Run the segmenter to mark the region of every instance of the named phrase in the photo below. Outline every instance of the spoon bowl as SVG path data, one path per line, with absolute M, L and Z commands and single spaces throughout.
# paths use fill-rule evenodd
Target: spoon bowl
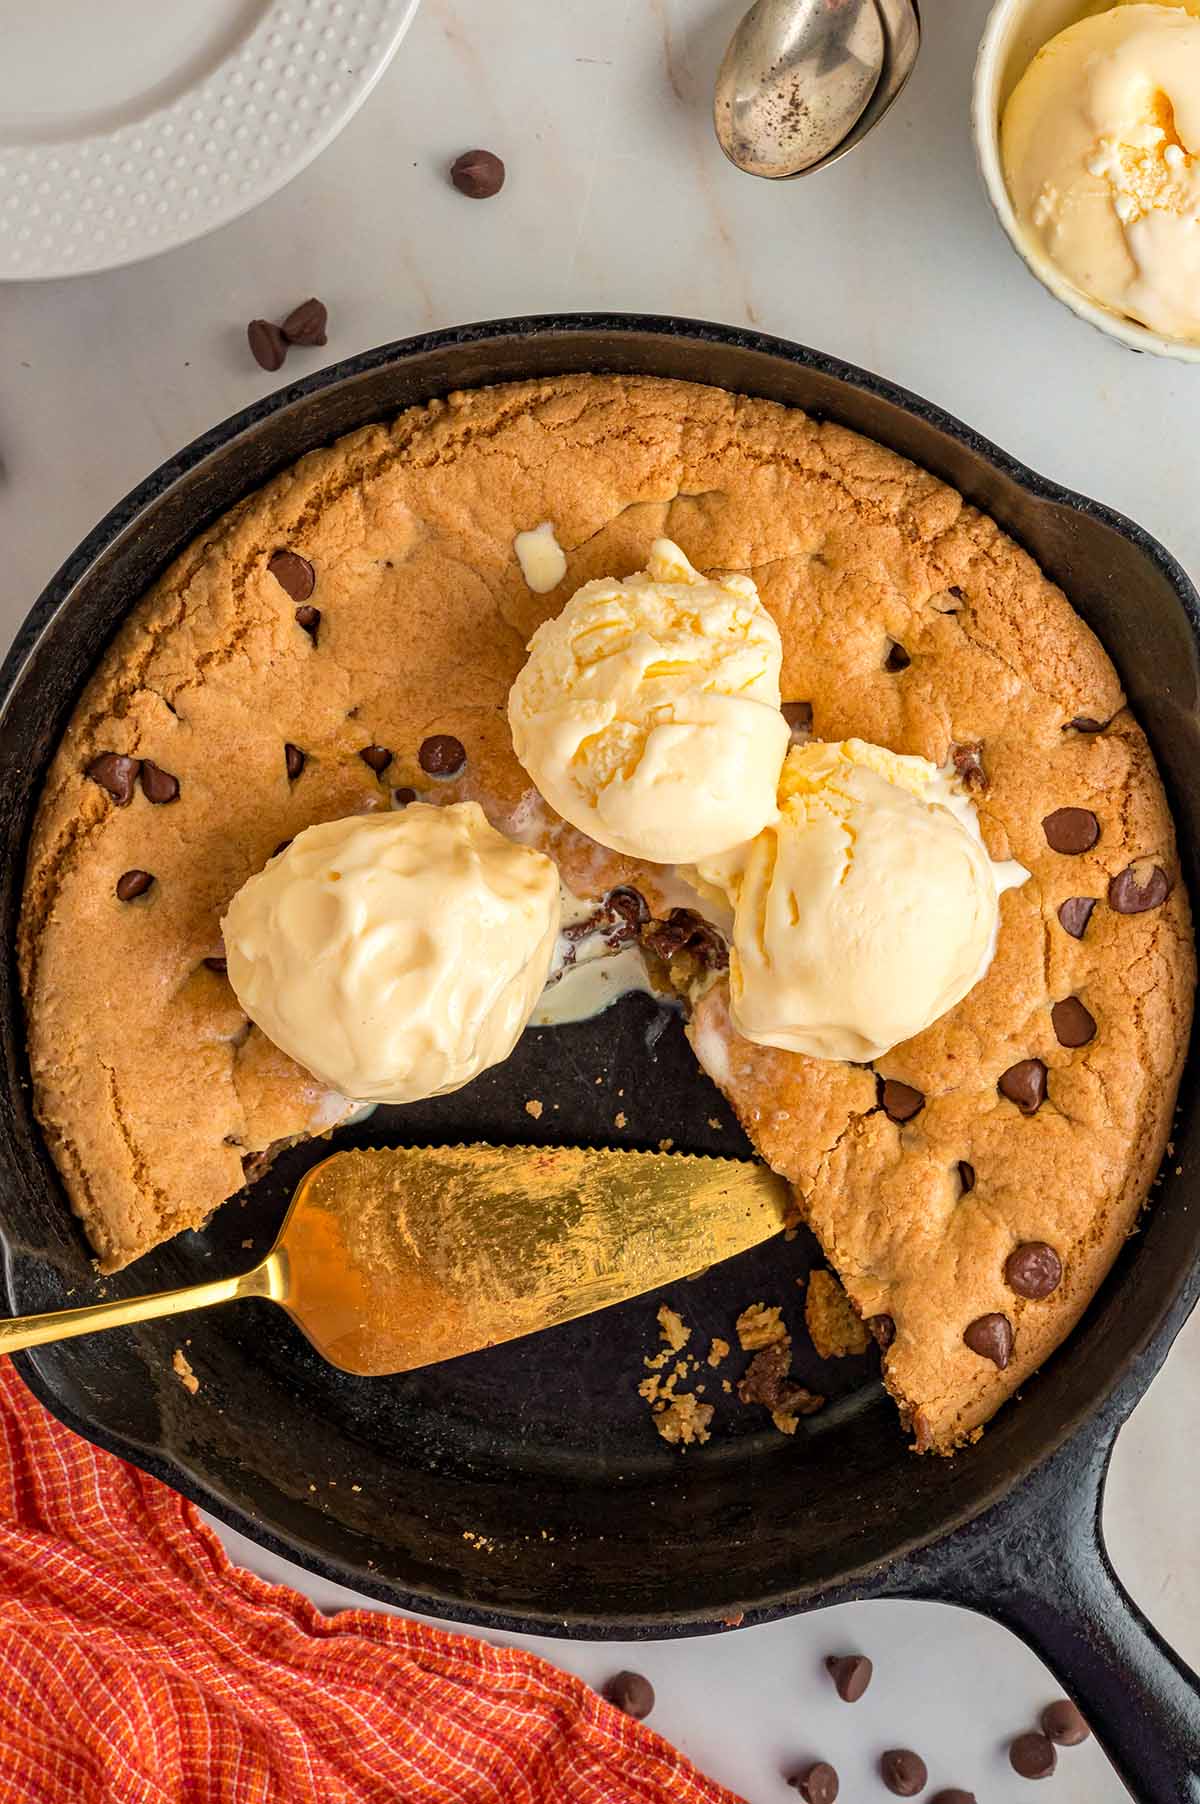
M 908 80 L 919 48 L 920 30 L 915 0 L 757 0 L 736 30 L 719 70 L 714 100 L 714 127 L 723 152 L 742 171 L 776 181 L 811 173 L 844 155 L 881 119 Z

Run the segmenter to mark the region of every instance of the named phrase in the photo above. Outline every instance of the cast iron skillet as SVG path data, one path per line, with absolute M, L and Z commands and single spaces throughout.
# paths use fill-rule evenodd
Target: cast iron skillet
M 1112 1443 L 1198 1296 L 1200 1132 L 1193 1067 L 1186 1075 L 1173 1155 L 1149 1216 L 1071 1340 L 973 1449 L 950 1461 L 911 1457 L 867 1359 L 803 1373 L 834 1400 L 787 1442 L 708 1386 L 724 1431 L 682 1458 L 657 1441 L 634 1391 L 655 1338 L 655 1299 L 424 1374 L 360 1381 L 325 1367 L 280 1314 L 263 1303 L 66 1344 L 19 1357 L 31 1388 L 69 1426 L 156 1474 L 263 1544 L 388 1602 L 473 1623 L 592 1637 L 697 1633 L 851 1598 L 904 1596 L 956 1602 L 1001 1620 L 1035 1646 L 1078 1700 L 1131 1790 L 1147 1804 L 1200 1801 L 1200 1698 L 1196 1679 L 1161 1641 L 1112 1573 L 1100 1535 L 1100 1500 Z M 7 1306 L 19 1312 L 95 1295 L 98 1286 L 30 1111 L 22 1024 L 11 953 L 27 833 L 45 765 L 88 672 L 127 609 L 198 530 L 305 450 L 453 388 L 560 371 L 634 371 L 699 380 L 793 404 L 861 430 L 945 477 L 1010 531 L 1060 583 L 1112 653 L 1170 787 L 1192 894 L 1200 832 L 1200 606 L 1181 568 L 1137 526 L 1032 474 L 936 408 L 874 377 L 783 341 L 691 321 L 585 315 L 499 321 L 410 340 L 356 357 L 251 407 L 166 464 L 103 522 L 58 574 L 21 629 L 0 677 L 0 900 L 5 948 L 0 1015 L 7 1083 L 0 1107 Z M 453 1097 L 379 1115 L 346 1137 L 369 1142 L 459 1137 L 643 1144 L 742 1154 L 746 1142 L 689 1055 L 676 1022 L 634 997 L 596 1022 L 526 1036 L 513 1060 Z M 109 1296 L 238 1269 L 247 1237 L 261 1249 L 300 1171 L 325 1149 L 289 1153 L 250 1197 L 106 1283 Z M 671 1297 L 705 1346 L 749 1300 L 791 1300 L 814 1251 L 803 1239 L 756 1252 L 677 1288 Z M 168 1370 L 182 1334 L 202 1390 L 189 1398 Z M 534 1096 L 547 1105 L 536 1124 L 523 1107 Z

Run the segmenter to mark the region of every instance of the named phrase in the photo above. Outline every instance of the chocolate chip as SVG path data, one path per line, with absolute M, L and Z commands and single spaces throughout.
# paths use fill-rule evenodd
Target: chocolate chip
M 1153 864 L 1148 860 L 1139 860 L 1111 879 L 1108 889 L 1108 902 L 1115 912 L 1128 915 L 1144 912 L 1161 906 L 1171 892 L 1172 881 L 1160 866 Z
M 426 739 L 419 748 L 418 759 L 420 766 L 427 774 L 442 778 L 451 778 L 459 774 L 466 764 L 466 752 L 462 743 L 457 737 L 447 734 L 437 734 Z
M 884 666 L 889 673 L 898 673 L 908 668 L 911 663 L 911 657 L 903 645 L 895 641 L 891 641 L 889 647 Z
M 1030 1731 L 1016 1737 L 1010 1745 L 1009 1752 L 1010 1763 L 1014 1771 L 1023 1778 L 1037 1780 L 1050 1776 L 1055 1770 L 1057 1759 L 1054 1746 L 1045 1735 L 1037 1731 Z
M 322 617 L 321 610 L 312 605 L 302 605 L 295 610 L 295 621 L 310 637 L 315 647 L 318 641 L 319 626 Z
M 118 806 L 126 807 L 132 799 L 140 765 L 140 760 L 128 756 L 105 752 L 96 758 L 86 767 L 86 775 L 109 793 Z
M 925 1097 L 922 1092 L 898 1080 L 886 1079 L 881 1083 L 880 1100 L 885 1114 L 896 1123 L 905 1123 L 914 1117 L 924 1107 Z
M 1047 1243 L 1034 1241 L 1021 1244 L 1010 1253 L 1005 1265 L 1005 1278 L 1011 1289 L 1019 1295 L 1031 1300 L 1041 1300 L 1050 1295 L 1060 1284 L 1063 1273 L 1062 1263 L 1055 1249 Z
M 178 799 L 180 794 L 180 784 L 178 778 L 167 772 L 150 760 L 144 760 L 141 767 L 140 778 L 142 788 L 147 800 L 154 804 L 165 804 L 172 803 Z
M 368 767 L 378 774 L 382 773 L 392 761 L 393 754 L 388 748 L 377 745 L 370 745 L 360 751 L 359 756 Z
M 1105 723 L 1089 717 L 1077 716 L 1067 723 L 1062 730 L 1066 731 L 1072 729 L 1083 734 L 1095 734 L 1103 731 Z
M 744 1405 L 760 1405 L 774 1413 L 801 1415 L 813 1414 L 823 1407 L 825 1399 L 797 1384 L 791 1376 L 791 1348 L 788 1339 L 775 1342 L 756 1354 L 738 1385 L 738 1400 Z
M 635 1720 L 644 1720 L 653 1710 L 655 1702 L 655 1693 L 650 1681 L 642 1675 L 629 1671 L 620 1671 L 605 1684 L 602 1694 L 608 1702 Z
M 1060 1045 L 1069 1048 L 1075 1048 L 1088 1044 L 1097 1032 L 1095 1019 L 1077 997 L 1070 996 L 1055 1003 L 1051 1011 L 1052 1025 Z
M 295 781 L 301 774 L 306 764 L 306 754 L 298 746 L 288 741 L 284 747 L 286 772 L 289 779 Z
M 115 891 L 117 898 L 123 902 L 129 902 L 146 894 L 155 882 L 154 876 L 145 870 L 132 869 L 123 873 L 116 882 Z
M 578 921 L 566 924 L 560 931 L 567 944 L 566 963 L 574 962 L 575 946 L 596 935 L 600 936 L 608 948 L 615 951 L 637 940 L 641 929 L 650 919 L 649 907 L 640 893 L 631 886 L 619 886 L 605 894 L 593 912 Z
M 896 1329 L 894 1319 L 887 1313 L 870 1316 L 864 1323 L 881 1351 L 888 1351 L 895 1339 Z
M 287 354 L 287 343 L 279 326 L 264 319 L 254 319 L 247 326 L 247 338 L 250 350 L 259 366 L 270 373 L 281 369 Z
M 881 1756 L 879 1770 L 885 1787 L 895 1795 L 902 1797 L 916 1797 L 925 1787 L 928 1780 L 928 1771 L 925 1761 L 910 1749 L 893 1749 L 887 1751 Z
M 274 551 L 266 568 L 293 601 L 305 602 L 313 592 L 315 585 L 315 572 L 311 563 L 296 552 L 286 549 Z
M 1092 811 L 1077 807 L 1062 807 L 1044 817 L 1042 824 L 1047 842 L 1054 851 L 1064 855 L 1080 855 L 1095 845 L 1101 833 L 1097 817 Z
M 682 954 L 689 955 L 707 969 L 717 971 L 726 969 L 729 961 L 728 947 L 720 934 L 696 912 L 687 908 L 677 907 L 671 909 L 665 919 L 648 921 L 641 929 L 642 943 L 667 965 Z
M 979 1356 L 990 1360 L 1000 1369 L 1006 1368 L 1011 1356 L 1014 1338 L 1012 1325 L 1007 1316 L 999 1313 L 988 1313 L 972 1321 L 964 1331 L 962 1338 L 967 1347 Z
M 406 807 L 417 800 L 417 791 L 410 787 L 399 787 L 392 790 L 392 802 L 395 807 L 400 808 Z
M 783 702 L 781 711 L 793 735 L 811 732 L 813 724 L 813 705 L 810 701 Z
M 290 344 L 308 347 L 319 347 L 327 344 L 327 308 L 318 298 L 311 297 L 292 310 L 283 321 L 280 330 L 283 338 Z
M 807 1804 L 834 1804 L 839 1795 L 839 1779 L 836 1771 L 828 1762 L 818 1761 L 809 1764 L 790 1776 L 787 1781 L 789 1787 L 798 1792 Z
M 263 1176 L 272 1163 L 273 1154 L 271 1148 L 245 1153 L 242 1158 L 243 1177 L 246 1183 L 251 1184 Z
M 873 1665 L 868 1657 L 860 1655 L 830 1656 L 825 1658 L 825 1666 L 831 1677 L 839 1697 L 845 1702 L 852 1703 L 859 1701 L 869 1686 L 873 1672 Z
M 977 1804 L 976 1795 L 956 1787 L 952 1787 L 939 1791 L 929 1804 Z
M 1082 1714 L 1074 1704 L 1066 1699 L 1059 1699 L 1047 1706 L 1040 1717 L 1041 1728 L 1050 1741 L 1060 1746 L 1076 1746 L 1090 1738 L 1090 1729 Z
M 957 743 L 951 746 L 951 755 L 956 772 L 964 786 L 969 790 L 984 791 L 990 785 L 982 764 L 982 741 Z
M 455 188 L 468 198 L 481 199 L 493 197 L 502 188 L 505 178 L 505 166 L 502 160 L 492 152 L 481 149 L 474 149 L 461 154 L 451 165 L 450 176 Z
M 205 967 L 220 975 L 227 975 L 228 963 L 227 958 L 223 956 L 213 956 L 204 958 L 203 963 Z
M 1069 898 L 1062 903 L 1057 911 L 1060 924 L 1067 933 L 1077 939 L 1082 939 L 1096 904 L 1096 899 L 1080 896 Z
M 957 1167 L 961 1187 L 960 1196 L 966 1195 L 973 1190 L 976 1180 L 976 1174 L 973 1165 L 966 1161 L 959 1161 Z
M 1032 1058 L 1019 1061 L 1002 1073 L 998 1081 L 998 1088 L 1001 1094 L 1016 1104 L 1024 1114 L 1032 1115 L 1045 1099 L 1047 1084 L 1047 1068 L 1040 1059 Z
M 271 855 L 272 858 L 278 857 L 289 848 L 293 842 L 293 838 L 289 837 L 280 842 L 274 849 Z

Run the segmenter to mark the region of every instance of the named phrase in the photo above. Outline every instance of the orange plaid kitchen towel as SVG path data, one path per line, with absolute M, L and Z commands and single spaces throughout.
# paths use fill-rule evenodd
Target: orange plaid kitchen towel
M 623 1716 L 577 1679 L 526 1653 L 498 1648 L 361 1608 L 326 1617 L 305 1597 L 234 1567 L 192 1505 L 158 1481 L 73 1435 L 35 1401 L 7 1359 L 0 1362 L 0 1800 L 23 1804 L 275 1804 L 728 1804 L 739 1804 L 651 1731 Z

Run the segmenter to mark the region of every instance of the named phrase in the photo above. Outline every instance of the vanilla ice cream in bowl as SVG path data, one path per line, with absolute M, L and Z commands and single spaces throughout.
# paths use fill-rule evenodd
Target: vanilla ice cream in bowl
M 1188 361 L 1200 361 L 1200 0 L 998 0 L 986 25 L 975 72 L 973 115 L 975 138 L 984 182 L 1002 224 L 1017 251 L 1050 292 L 1082 318 L 1131 348 Z

